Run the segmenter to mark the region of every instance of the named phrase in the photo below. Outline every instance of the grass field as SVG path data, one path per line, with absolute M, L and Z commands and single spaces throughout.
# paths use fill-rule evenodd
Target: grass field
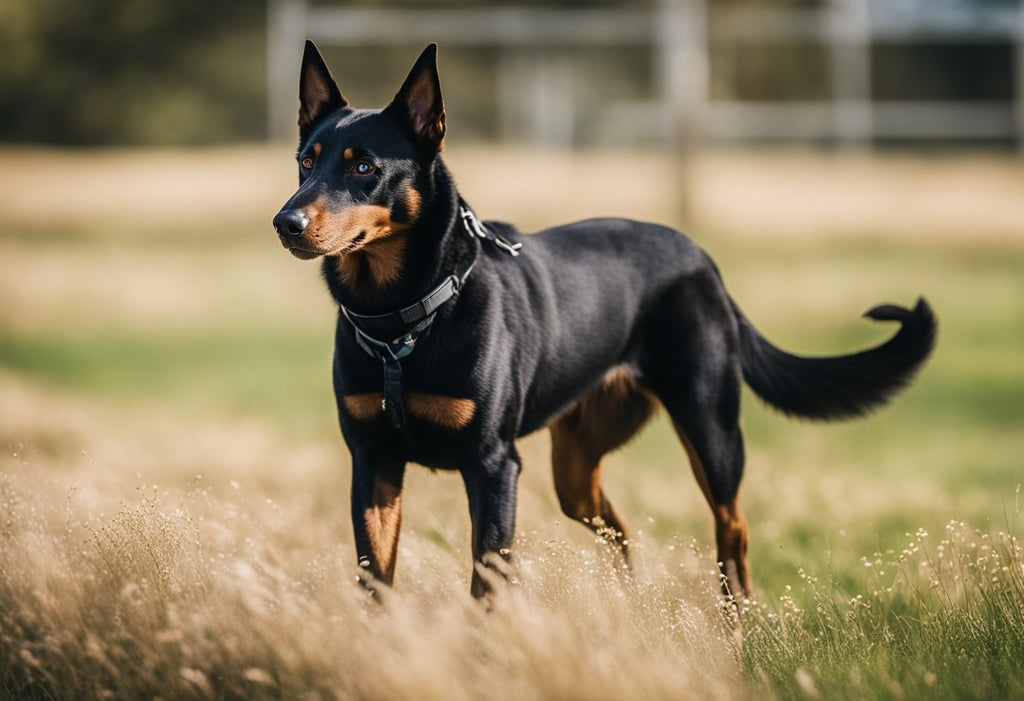
M 453 475 L 409 472 L 396 588 L 377 606 L 356 585 L 347 502 L 348 458 L 335 424 L 329 374 L 334 312 L 314 266 L 287 257 L 273 237 L 268 220 L 293 187 L 288 149 L 238 149 L 188 153 L 0 152 L 0 568 L 0 698 L 753 698 L 1024 698 L 1024 552 L 1020 543 L 1024 437 L 1024 167 L 1010 159 L 711 154 L 694 165 L 690 232 L 716 258 L 733 295 L 768 338 L 802 353 L 842 352 L 877 342 L 893 330 L 857 318 L 872 304 L 928 296 L 941 320 L 938 350 L 916 384 L 890 408 L 866 420 L 833 426 L 788 421 L 745 394 L 743 417 L 749 458 L 741 500 L 751 525 L 751 560 L 758 599 L 741 606 L 742 644 L 718 599 L 710 516 L 664 417 L 608 462 L 607 489 L 637 532 L 635 577 L 619 578 L 587 531 L 561 517 L 551 484 L 546 433 L 524 440 L 517 543 L 520 582 L 487 614 L 469 599 L 469 523 L 461 482 Z M 555 156 L 453 148 L 449 158 L 478 211 L 535 227 L 589 214 L 619 214 L 679 223 L 666 164 L 653 155 Z

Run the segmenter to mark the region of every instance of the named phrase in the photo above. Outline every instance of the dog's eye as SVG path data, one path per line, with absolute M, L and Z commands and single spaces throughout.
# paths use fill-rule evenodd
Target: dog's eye
M 302 159 L 300 163 L 303 169 L 308 170 L 312 169 L 314 162 L 311 157 L 306 157 Z
M 355 175 L 365 176 L 373 174 L 378 169 L 373 165 L 366 161 L 359 161 L 353 166 L 352 171 Z

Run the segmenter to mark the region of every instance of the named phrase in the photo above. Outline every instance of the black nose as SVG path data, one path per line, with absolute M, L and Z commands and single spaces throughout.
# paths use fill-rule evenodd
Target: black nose
M 300 210 L 282 210 L 273 218 L 273 226 L 279 236 L 286 237 L 296 237 L 302 234 L 309 224 L 309 218 Z

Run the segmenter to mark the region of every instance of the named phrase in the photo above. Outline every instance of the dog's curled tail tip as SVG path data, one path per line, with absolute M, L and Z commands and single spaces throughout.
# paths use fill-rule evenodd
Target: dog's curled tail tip
M 891 304 L 877 305 L 863 315 L 875 321 L 899 321 L 900 327 L 893 336 L 880 345 L 847 355 L 816 357 L 798 356 L 782 351 L 763 338 L 743 316 L 739 315 L 744 379 L 761 398 L 787 414 L 811 419 L 834 420 L 862 416 L 883 405 L 911 381 L 932 351 L 936 341 L 937 323 L 934 313 L 925 298 L 919 298 L 913 309 Z
M 894 304 L 883 304 L 873 307 L 863 314 L 863 317 L 878 321 L 898 321 L 904 323 L 918 320 L 923 322 L 934 321 L 934 315 L 930 306 L 924 297 L 919 297 L 914 308 L 910 309 Z

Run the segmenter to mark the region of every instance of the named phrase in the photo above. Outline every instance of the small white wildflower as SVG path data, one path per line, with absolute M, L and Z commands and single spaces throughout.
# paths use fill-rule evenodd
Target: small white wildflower
M 810 698 L 820 698 L 820 693 L 816 687 L 814 680 L 810 673 L 804 667 L 798 667 L 795 672 L 795 678 L 798 685 L 806 696 Z

